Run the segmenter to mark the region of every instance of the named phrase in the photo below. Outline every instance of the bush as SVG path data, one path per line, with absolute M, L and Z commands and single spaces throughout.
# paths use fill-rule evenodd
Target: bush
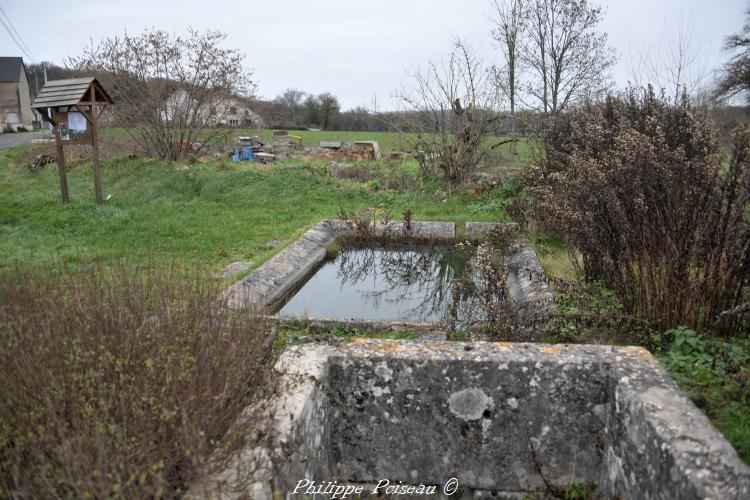
M 0 497 L 27 498 L 175 497 L 185 490 L 212 452 L 239 442 L 241 438 L 227 433 L 259 383 L 270 358 L 269 338 L 260 323 L 216 303 L 217 289 L 203 281 L 197 272 L 155 271 L 147 273 L 126 264 L 110 268 L 89 266 L 66 269 L 54 278 L 39 272 L 4 273 L 0 278 Z
M 748 330 L 747 284 L 750 279 L 750 235 L 748 228 L 750 129 L 744 126 L 735 132 L 731 162 L 725 163 L 707 114 L 691 105 L 685 97 L 679 105 L 672 105 L 649 90 L 631 90 L 619 97 L 609 97 L 604 103 L 582 107 L 554 119 L 544 134 L 545 156 L 530 172 L 535 218 L 553 231 L 565 235 L 568 243 L 580 253 L 583 273 L 589 281 L 599 280 L 617 292 L 627 310 L 651 321 L 661 331 L 682 324 L 699 329 L 710 328 L 729 334 Z
M 401 93 L 400 97 L 405 107 L 402 119 L 406 121 L 403 128 L 417 132 L 408 139 L 409 147 L 420 167 L 420 173 L 424 179 L 436 179 L 447 185 L 458 186 L 472 180 L 479 169 L 488 163 L 494 150 L 502 144 L 487 140 L 498 126 L 498 118 L 494 110 L 497 105 L 498 94 L 492 69 L 481 64 L 471 49 L 461 41 L 457 39 L 448 58 L 441 64 L 429 63 L 426 70 L 413 75 L 414 89 Z

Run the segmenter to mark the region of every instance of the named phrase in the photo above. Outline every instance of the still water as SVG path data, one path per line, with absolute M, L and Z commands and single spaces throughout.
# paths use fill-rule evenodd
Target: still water
M 278 313 L 285 316 L 349 319 L 394 320 L 437 322 L 443 319 L 453 298 L 453 281 L 462 276 L 471 256 L 470 250 L 453 247 L 412 247 L 344 249 L 332 260 L 326 262 L 279 308 Z

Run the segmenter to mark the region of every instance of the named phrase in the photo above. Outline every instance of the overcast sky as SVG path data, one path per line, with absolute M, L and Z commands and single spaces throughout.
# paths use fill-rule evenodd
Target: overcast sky
M 490 0 L 245 0 L 238 1 L 214 0 L 146 1 L 142 0 L 94 1 L 0 0 L 0 4 L 37 61 L 46 60 L 61 64 L 68 56 L 77 55 L 88 40 L 125 32 L 137 33 L 151 26 L 182 34 L 187 27 L 217 29 L 227 33 L 226 46 L 238 48 L 246 54 L 246 66 L 253 70 L 260 96 L 272 98 L 291 86 L 314 94 L 328 91 L 338 96 L 344 109 L 360 105 L 371 107 L 376 96 L 380 109 L 393 107 L 391 95 L 407 81 L 407 72 L 431 60 L 438 60 L 450 50 L 451 42 L 456 36 L 465 39 L 488 61 L 499 58 L 490 38 L 492 10 Z M 621 58 L 612 75 L 620 86 L 626 84 L 641 54 L 651 54 L 668 33 L 676 33 L 680 17 L 692 31 L 692 39 L 707 71 L 719 66 L 725 60 L 721 50 L 724 37 L 742 27 L 748 0 L 611 0 L 599 2 L 607 9 L 601 29 L 609 33 L 610 42 Z M 0 56 L 23 55 L 5 29 L 0 24 Z

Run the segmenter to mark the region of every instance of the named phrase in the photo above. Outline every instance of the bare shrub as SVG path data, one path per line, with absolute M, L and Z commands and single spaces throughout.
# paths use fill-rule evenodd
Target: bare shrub
M 610 97 L 602 104 L 585 106 L 553 119 L 544 137 L 546 154 L 532 169 L 531 176 L 536 220 L 562 235 L 580 253 L 583 272 L 588 280 L 600 280 L 619 294 L 626 310 L 651 321 L 660 331 L 682 324 L 697 328 L 712 328 L 728 333 L 742 331 L 747 325 L 747 308 L 741 308 L 750 274 L 750 238 L 746 213 L 750 195 L 750 129 L 743 127 L 736 131 L 731 161 L 725 166 L 707 113 L 691 105 L 685 96 L 677 106 L 665 97 L 657 97 L 651 88 L 630 91 L 619 97 Z
M 505 142 L 488 142 L 487 137 L 494 129 L 498 123 L 497 106 L 498 94 L 491 69 L 484 67 L 463 42 L 457 41 L 449 57 L 442 64 L 430 63 L 425 71 L 413 75 L 414 89 L 403 91 L 400 97 L 406 108 L 403 117 L 405 129 L 417 132 L 409 142 L 424 177 L 438 179 L 448 184 L 459 185 L 472 179 L 477 170 L 486 162 L 491 151 Z
M 271 339 L 261 323 L 225 308 L 215 300 L 217 289 L 203 281 L 199 274 L 176 270 L 144 272 L 129 265 L 111 267 L 87 266 L 65 269 L 54 278 L 41 272 L 19 272 L 0 275 L 0 497 L 25 498 L 133 498 L 176 497 L 183 493 L 213 450 L 235 448 L 243 437 L 226 433 L 260 383 L 269 360 Z
M 472 256 L 463 274 L 454 280 L 452 292 L 453 296 L 447 313 L 445 322 L 450 338 L 457 338 L 457 333 L 463 329 L 471 329 L 474 339 L 483 340 L 521 340 L 523 333 L 519 320 L 517 304 L 510 298 L 507 288 L 507 274 L 504 262 L 504 254 L 511 246 L 512 238 L 508 232 L 500 231 L 492 231 L 477 244 L 470 241 L 458 243 L 459 249 L 475 245 Z
M 78 71 L 100 75 L 111 88 L 116 104 L 112 109 L 116 123 L 141 142 L 148 152 L 163 159 L 175 160 L 183 156 L 190 156 L 224 139 L 227 132 L 214 127 L 230 114 L 236 100 L 251 94 L 254 87 L 249 75 L 242 67 L 244 57 L 239 51 L 220 47 L 226 36 L 218 31 L 199 32 L 191 29 L 186 37 L 174 36 L 160 30 L 152 29 L 141 34 L 109 37 L 86 49 L 82 57 L 71 59 L 70 65 Z

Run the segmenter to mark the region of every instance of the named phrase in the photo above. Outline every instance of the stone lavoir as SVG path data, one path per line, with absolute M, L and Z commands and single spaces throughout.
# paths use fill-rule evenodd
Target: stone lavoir
M 304 343 L 286 348 L 274 368 L 272 395 L 249 406 L 236 425 L 250 436 L 247 447 L 238 450 L 190 488 L 189 498 L 334 498 L 374 497 L 406 498 L 555 498 L 572 488 L 587 492 L 587 498 L 658 499 L 750 499 L 750 470 L 702 412 L 683 395 L 662 367 L 643 348 L 596 345 L 552 345 L 531 343 L 447 342 L 421 339 L 413 341 L 363 339 Z M 304 282 L 326 258 L 327 247 L 349 229 L 342 221 L 321 222 L 258 269 L 230 287 L 224 296 L 230 304 L 268 313 L 280 299 Z M 524 245 L 504 257 L 513 298 L 541 316 L 555 306 L 535 252 Z M 452 240 L 457 236 L 454 224 L 421 222 L 422 236 Z M 471 237 L 499 226 L 467 223 L 462 235 Z
M 304 344 L 287 349 L 276 365 L 277 395 L 259 404 L 245 416 L 249 422 L 263 422 L 272 438 L 265 446 L 243 449 L 223 470 L 206 477 L 192 487 L 191 496 L 214 498 L 275 498 L 273 493 L 290 496 L 301 480 L 363 486 L 366 496 L 383 480 L 402 485 L 436 485 L 438 499 L 447 480 L 455 478 L 459 490 L 451 498 L 522 498 L 526 495 L 545 495 L 577 484 L 587 488 L 595 498 L 750 499 L 750 470 L 738 457 L 734 449 L 684 395 L 651 355 L 642 348 L 609 346 L 398 341 L 359 339 L 338 344 Z M 242 472 L 248 470 L 256 471 L 251 481 Z M 332 498 L 328 495 L 313 495 L 308 498 Z

